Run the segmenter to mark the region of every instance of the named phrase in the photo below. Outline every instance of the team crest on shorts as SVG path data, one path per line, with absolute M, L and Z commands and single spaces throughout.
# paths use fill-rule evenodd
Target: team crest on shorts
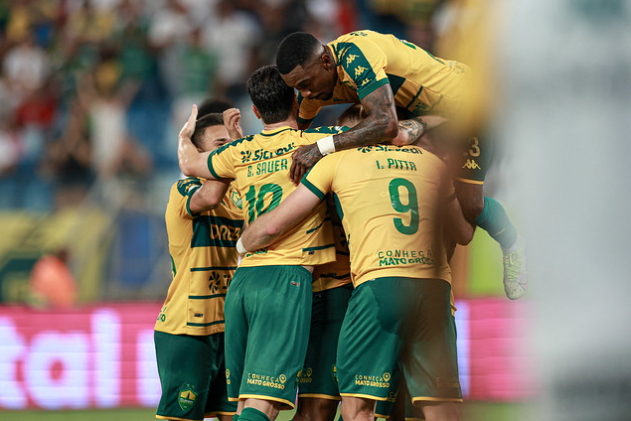
M 333 380 L 336 385 L 338 384 L 338 380 L 337 373 L 336 365 L 334 363 L 332 366 L 332 372 L 331 370 Z
M 178 393 L 178 403 L 180 407 L 183 411 L 187 411 L 194 406 L 195 402 L 198 395 L 197 394 L 192 386 L 187 384 L 187 388 L 181 389 Z

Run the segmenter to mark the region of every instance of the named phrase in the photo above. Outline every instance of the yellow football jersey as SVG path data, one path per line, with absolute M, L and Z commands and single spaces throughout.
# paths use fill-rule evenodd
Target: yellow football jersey
M 433 154 L 413 146 L 400 148 L 378 145 L 338 152 L 327 156 L 317 163 L 303 179 L 302 183 L 320 198 L 331 191 L 340 206 L 343 225 L 346 232 L 350 254 L 351 275 L 355 286 L 374 278 L 393 277 L 428 278 L 441 279 L 451 282 L 451 276 L 442 239 L 442 226 L 439 219 L 439 208 L 453 193 L 453 186 L 447 175 L 445 164 Z
M 317 114 L 322 106 L 341 103 L 359 103 L 364 97 L 383 85 L 390 83 L 394 96 L 396 106 L 406 109 L 414 116 L 432 113 L 449 113 L 461 108 L 461 103 L 465 98 L 471 76 L 469 67 L 461 63 L 445 60 L 434 56 L 413 44 L 390 35 L 386 35 L 371 31 L 357 31 L 342 36 L 328 44 L 333 53 L 337 70 L 337 79 L 332 98 L 325 100 L 310 99 L 299 96 L 299 122 L 303 124 L 310 123 Z
M 173 279 L 168 291 L 166 299 L 155 325 L 155 330 L 172 334 L 207 335 L 225 331 L 224 306 L 227 289 L 238 264 L 238 255 L 235 246 L 243 228 L 240 197 L 232 184 L 220 204 L 216 209 L 193 215 L 190 210 L 190 201 L 194 192 L 203 185 L 204 180 L 197 178 L 186 178 L 175 183 L 171 189 L 165 216 L 173 274 Z
M 288 177 L 292 161 L 292 153 L 301 146 L 314 143 L 319 139 L 334 133 L 339 133 L 339 129 L 326 127 L 305 131 L 296 130 L 289 127 L 263 132 L 234 141 L 213 152 L 208 159 L 208 166 L 211 173 L 217 178 L 234 178 L 238 190 L 240 191 L 243 205 L 243 219 L 249 224 L 260 215 L 277 207 L 296 188 Z M 268 247 L 245 255 L 241 263 L 243 267 L 269 265 L 319 265 L 335 260 L 335 248 L 330 223 L 330 219 L 326 220 L 326 205 L 323 201 L 310 216 L 283 235 Z
M 331 219 L 336 255 L 336 261 L 316 267 L 313 274 L 313 292 L 319 292 L 335 288 L 347 284 L 351 282 L 349 252 L 346 237 L 339 214 L 332 195 L 327 195 L 327 209 Z

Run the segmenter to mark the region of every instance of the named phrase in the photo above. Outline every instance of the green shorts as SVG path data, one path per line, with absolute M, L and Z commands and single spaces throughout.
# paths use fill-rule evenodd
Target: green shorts
M 468 139 L 469 147 L 463 158 L 461 167 L 457 175 L 457 179 L 462 182 L 472 184 L 483 184 L 490 164 L 493 153 L 493 142 L 487 137 L 472 137 Z
M 198 420 L 219 415 L 233 415 L 236 410 L 236 403 L 228 401 L 227 396 L 225 377 L 224 346 L 224 333 L 202 336 L 174 335 L 162 332 L 154 331 L 154 337 L 158 370 L 162 389 L 162 393 L 158 407 L 156 418 L 165 419 Z
M 336 400 L 341 400 L 335 374 L 335 362 L 340 331 L 353 289 L 352 284 L 348 284 L 339 287 L 319 292 L 313 294 L 313 300 L 309 343 L 306 357 L 299 384 L 299 397 L 321 398 Z
M 337 372 L 341 396 L 353 396 L 385 401 L 390 397 L 393 374 L 399 366 L 406 382 L 413 404 L 420 405 L 426 401 L 463 401 L 458 376 L 455 321 L 451 314 L 450 295 L 451 285 L 441 280 L 402 278 L 393 277 L 376 279 L 361 284 L 354 290 L 340 335 L 337 358 Z
M 295 403 L 299 372 L 303 367 L 308 343 L 312 301 L 312 274 L 302 266 L 262 266 L 260 267 L 240 267 L 236 271 L 227 294 L 225 303 L 226 333 L 226 378 L 229 400 L 234 401 L 251 398 L 281 402 L 283 409 L 292 409 Z

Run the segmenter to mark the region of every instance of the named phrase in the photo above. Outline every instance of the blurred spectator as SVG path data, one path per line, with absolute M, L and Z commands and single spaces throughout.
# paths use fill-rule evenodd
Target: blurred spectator
M 294 32 L 304 30 L 305 26 L 310 19 L 306 6 L 305 1 L 268 0 L 263 3 L 257 3 L 251 6 L 253 11 L 256 11 L 263 26 L 265 36 L 260 38 L 256 47 L 257 63 L 256 68 L 270 63 L 270 59 L 274 57 L 279 43 L 288 35 Z
M 7 22 L 8 24 L 10 14 L 10 10 L 8 0 L 0 0 L 0 42 L 6 37 L 2 36 L 6 33 Z
M 21 41 L 29 35 L 30 25 L 30 18 L 29 7 L 34 0 L 25 0 L 27 1 L 13 2 L 8 2 L 13 4 L 3 6 L 6 8 L 6 38 L 9 43 L 16 43 Z
M 77 296 L 77 288 L 74 276 L 68 267 L 69 255 L 67 249 L 62 248 L 54 253 L 44 255 L 37 261 L 32 270 L 29 286 L 31 297 L 31 304 L 37 307 L 63 309 L 67 309 L 72 307 L 76 304 Z
M 221 96 L 225 96 L 236 102 L 240 96 L 245 96 L 245 83 L 256 63 L 255 47 L 259 44 L 263 34 L 260 24 L 250 14 L 238 9 L 232 0 L 220 0 L 217 6 L 216 16 L 213 21 L 204 26 L 204 38 L 207 46 L 212 46 L 216 49 L 218 56 L 218 84 L 215 94 Z
M 134 175 L 144 175 L 150 170 L 151 166 L 150 158 L 141 146 L 132 140 L 127 129 L 126 118 L 126 111 L 137 90 L 138 86 L 133 81 L 122 81 L 122 67 L 116 50 L 110 46 L 102 49 L 99 63 L 92 72 L 83 79 L 79 92 L 79 96 L 82 106 L 86 108 L 90 119 L 90 133 L 92 156 L 92 162 L 95 171 L 99 177 L 110 178 L 120 173 L 128 173 Z
M 41 87 L 29 93 L 18 107 L 15 113 L 16 122 L 20 127 L 32 125 L 42 130 L 49 128 L 53 121 L 57 105 L 57 98 L 53 89 L 52 80 L 49 78 Z
M 149 35 L 149 40 L 154 47 L 162 48 L 178 42 L 184 42 L 190 33 L 191 23 L 188 16 L 187 9 L 183 3 L 178 0 L 167 0 L 165 6 L 161 8 L 151 17 L 151 21 Z
M 358 8 L 356 0 L 338 0 L 338 6 L 339 8 L 338 13 L 339 33 L 343 34 L 352 32 L 353 31 L 361 29 L 358 25 L 359 25 Z
M 47 156 L 44 167 L 44 172 L 53 180 L 56 191 L 56 203 L 58 208 L 80 205 L 93 180 L 93 174 L 91 166 L 92 153 L 88 135 L 88 121 L 86 112 L 76 100 L 70 110 L 67 124 L 64 131 L 59 138 L 48 144 Z
M 19 159 L 21 146 L 19 141 L 19 137 L 13 120 L 5 119 L 0 119 L 0 179 L 14 171 Z
M 139 2 L 134 0 L 123 0 L 118 10 L 117 27 L 115 36 L 116 44 L 120 46 L 120 58 L 123 69 L 123 79 L 141 82 L 140 91 L 152 91 L 161 89 L 160 85 L 156 51 L 149 46 L 148 35 L 151 21 L 143 11 Z
M 216 76 L 216 72 L 218 59 L 212 50 L 210 50 L 202 44 L 202 30 L 199 28 L 194 28 L 189 36 L 189 41 L 182 47 L 180 55 L 180 72 L 182 84 L 180 94 L 182 96 L 201 99 L 207 96 L 207 94 L 214 91 L 214 87 Z
M 47 54 L 40 46 L 36 44 L 33 34 L 28 34 L 7 52 L 3 59 L 2 68 L 7 79 L 7 83 L 11 85 L 12 90 L 17 97 L 18 102 L 21 102 L 24 98 L 38 89 L 43 85 L 50 71 L 50 60 Z
M 113 32 L 116 20 L 115 15 L 112 10 L 104 8 L 96 8 L 93 4 L 93 0 L 83 0 L 78 8 L 71 10 L 65 27 L 66 31 L 64 35 L 67 39 L 79 44 L 88 44 L 98 46 L 98 44 L 107 41 Z
M 180 68 L 178 46 L 185 45 L 190 39 L 190 35 L 192 28 L 192 23 L 188 16 L 186 7 L 178 0 L 167 0 L 166 6 L 157 10 L 157 12 L 151 16 L 148 33 L 148 40 L 151 48 L 155 49 L 160 58 L 159 63 L 161 75 L 172 97 L 177 97 L 178 93 L 178 89 L 181 85 L 179 72 Z
M 189 35 L 189 39 L 187 43 L 175 46 L 177 69 L 178 79 L 172 82 L 177 86 L 173 88 L 174 93 L 173 104 L 173 122 L 177 127 L 179 122 L 186 120 L 190 112 L 191 104 L 202 102 L 214 89 L 217 82 L 217 76 L 218 58 L 214 52 L 202 45 L 201 28 L 194 28 Z

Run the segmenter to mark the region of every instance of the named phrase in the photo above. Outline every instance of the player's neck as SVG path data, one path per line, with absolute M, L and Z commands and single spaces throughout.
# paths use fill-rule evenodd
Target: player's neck
M 291 118 L 277 123 L 268 124 L 264 124 L 264 130 L 266 131 L 270 131 L 278 129 L 284 127 L 290 127 L 297 130 L 298 128 L 298 124 L 295 118 Z

